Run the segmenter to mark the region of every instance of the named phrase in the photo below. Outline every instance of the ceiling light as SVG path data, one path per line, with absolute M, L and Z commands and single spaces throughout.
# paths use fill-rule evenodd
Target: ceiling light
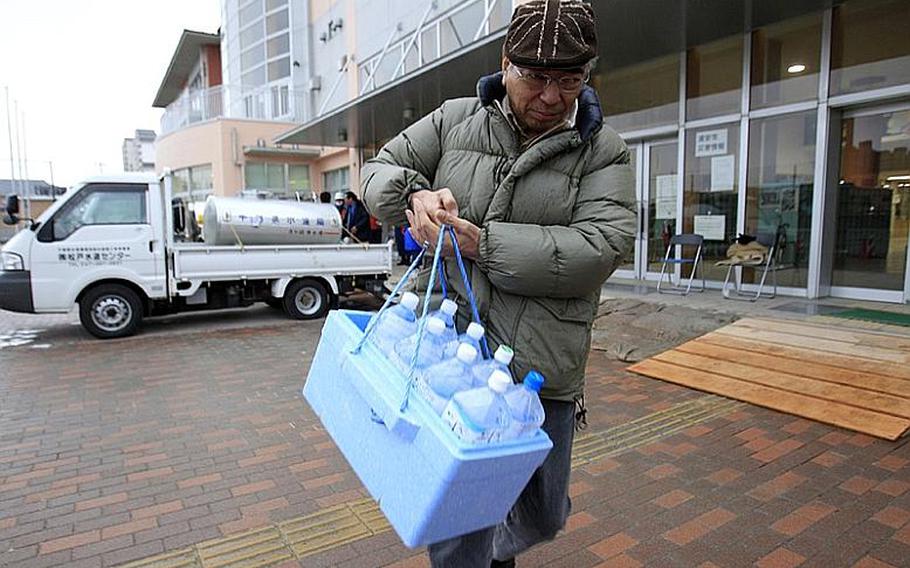
M 804 72 L 806 69 L 806 65 L 798 63 L 790 65 L 787 69 L 787 72 L 791 74 L 796 74 Z

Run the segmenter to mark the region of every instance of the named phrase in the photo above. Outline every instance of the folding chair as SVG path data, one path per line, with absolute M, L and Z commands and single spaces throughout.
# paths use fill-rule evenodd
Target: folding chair
M 701 275 L 701 287 L 694 290 L 702 293 L 706 288 L 702 262 L 702 251 L 704 239 L 702 235 L 694 234 L 676 234 L 671 237 L 661 267 L 657 288 L 658 293 L 688 295 L 692 289 L 693 279 L 698 271 Z M 682 287 L 682 275 L 678 282 L 674 285 L 672 273 L 666 269 L 671 265 L 688 265 L 693 265 L 686 285 Z M 691 247 L 697 247 L 693 258 L 685 258 L 684 248 L 679 258 L 675 256 L 676 246 Z M 667 277 L 667 282 L 670 286 L 669 288 L 663 287 L 665 273 Z
M 778 284 L 777 271 L 786 267 L 779 261 L 783 250 L 782 244 L 786 234 L 779 231 L 775 233 L 761 233 L 756 237 L 757 242 L 767 247 L 768 251 L 764 258 L 760 260 L 733 262 L 728 262 L 728 269 L 723 286 L 722 292 L 725 299 L 755 302 L 759 298 L 772 299 L 776 297 Z M 761 276 L 756 293 L 744 292 L 741 287 L 741 283 L 734 278 L 731 284 L 731 277 L 736 266 L 761 270 Z M 763 293 L 764 288 L 769 272 L 772 277 L 772 293 Z

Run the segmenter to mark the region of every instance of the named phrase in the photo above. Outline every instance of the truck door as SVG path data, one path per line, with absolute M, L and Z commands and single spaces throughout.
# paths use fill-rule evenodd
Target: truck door
M 106 279 L 122 279 L 138 284 L 151 298 L 163 292 L 163 268 L 160 261 L 162 247 L 150 223 L 149 185 L 143 184 L 115 183 L 97 183 L 84 186 L 39 229 L 31 251 L 33 299 L 36 311 L 69 309 L 80 291 L 90 283 Z

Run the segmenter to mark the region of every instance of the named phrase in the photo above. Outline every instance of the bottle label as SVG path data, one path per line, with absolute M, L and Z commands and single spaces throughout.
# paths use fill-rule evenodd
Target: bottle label
M 473 423 L 470 419 L 463 414 L 454 402 L 450 402 L 445 408 L 442 415 L 444 421 L 459 438 L 468 443 L 479 444 L 490 443 L 499 441 L 501 434 L 498 430 L 494 429 L 486 430 Z

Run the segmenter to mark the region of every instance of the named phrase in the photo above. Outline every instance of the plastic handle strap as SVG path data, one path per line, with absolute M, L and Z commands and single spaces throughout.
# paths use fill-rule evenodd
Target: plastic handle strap
M 358 343 L 350 352 L 354 354 L 359 353 L 368 338 L 376 327 L 384 312 L 391 306 L 392 302 L 398 295 L 413 273 L 422 260 L 427 250 L 426 244 L 418 254 L 405 273 L 389 295 L 377 314 L 370 322 L 366 329 L 364 334 Z
M 450 233 L 456 260 L 459 268 L 466 291 L 472 311 L 473 321 L 482 325 L 477 306 L 476 301 L 458 244 L 455 231 L 453 226 L 447 226 Z M 481 339 L 482 356 L 486 359 L 492 356 L 488 346 L 486 334 L 484 334 Z

